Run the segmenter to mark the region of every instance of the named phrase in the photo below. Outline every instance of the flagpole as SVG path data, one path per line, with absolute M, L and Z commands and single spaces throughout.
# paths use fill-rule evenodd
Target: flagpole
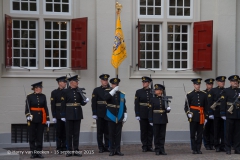
M 116 13 L 117 13 L 117 18 L 118 18 L 118 16 L 120 16 L 120 13 L 122 8 L 122 5 L 117 2 L 116 2 Z M 115 71 L 116 72 L 116 78 L 118 78 L 118 66 Z M 118 27 L 116 26 L 116 27 Z M 117 24 L 116 24 L 117 25 Z

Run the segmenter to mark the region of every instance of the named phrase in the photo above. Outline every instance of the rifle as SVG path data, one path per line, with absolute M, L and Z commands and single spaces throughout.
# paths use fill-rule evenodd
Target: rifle
M 214 110 L 215 110 L 216 107 L 218 102 L 225 97 L 221 96 L 221 94 L 222 94 L 224 90 L 223 89 L 220 93 L 220 96 L 216 102 L 214 103 L 213 104 L 210 108 Z
M 151 93 L 154 98 L 155 96 L 155 91 L 153 87 L 153 79 L 151 82 L 150 93 Z M 151 75 L 150 73 L 150 77 L 151 79 Z
M 234 105 L 235 107 L 236 103 L 240 103 L 238 100 L 239 96 L 238 95 L 237 97 L 238 93 L 233 97 L 233 99 L 236 95 L 236 98 L 230 107 L 227 111 L 231 114 L 233 113 Z
M 30 109 L 27 97 L 24 85 L 23 86 L 25 95 L 28 108 L 28 110 L 30 115 L 28 115 L 32 118 L 30 119 L 33 119 L 33 115 L 31 115 Z M 30 121 L 28 119 L 27 122 L 28 126 L 30 126 Z
M 169 106 L 168 107 L 168 102 L 172 102 L 168 99 L 172 99 L 172 96 L 166 96 L 166 89 L 164 85 L 164 81 L 163 80 L 163 85 L 165 89 L 163 91 L 163 96 L 162 101 L 163 99 L 165 103 L 165 107 L 166 111 L 167 109 Z
M 190 109 L 189 102 L 188 101 L 186 92 L 184 84 L 183 84 L 185 95 L 186 100 L 188 108 L 187 114 L 191 114 L 193 117 L 193 113 L 189 111 L 191 110 Z M 192 118 L 189 118 L 189 122 L 193 121 L 192 120 Z

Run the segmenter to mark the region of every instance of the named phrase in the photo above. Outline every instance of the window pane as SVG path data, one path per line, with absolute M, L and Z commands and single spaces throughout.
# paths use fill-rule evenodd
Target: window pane
M 67 58 L 67 51 L 65 50 L 61 50 L 61 58 Z
M 53 29 L 58 30 L 59 30 L 59 22 L 53 22 Z
M 173 43 L 168 43 L 168 50 L 173 50 Z
M 45 31 L 45 38 L 47 39 L 51 39 L 51 31 Z
M 55 58 L 59 58 L 59 50 L 53 50 L 53 57 Z
M 20 31 L 18 30 L 13 30 L 13 37 L 16 38 L 20 38 Z
M 148 7 L 148 15 L 153 15 L 153 7 Z
M 183 16 L 183 9 L 181 8 L 177 8 L 177 15 L 179 16 Z
M 28 48 L 28 40 L 22 40 L 21 43 L 21 47 L 26 48 Z
M 30 67 L 35 67 L 36 65 L 36 59 L 32 59 L 28 60 L 30 61 Z
M 159 34 L 154 34 L 154 41 L 159 41 L 160 39 L 159 38 Z
M 182 37 L 182 41 L 188 41 L 188 37 L 187 34 L 183 34 Z
M 45 22 L 45 29 L 51 29 L 51 22 Z
M 61 30 L 66 30 L 67 28 L 67 23 L 66 22 L 62 22 L 61 25 Z
M 182 59 L 187 59 L 187 52 L 182 52 Z
M 168 61 L 168 68 L 173 68 L 173 61 Z
M 29 50 L 29 56 L 32 57 L 36 57 L 36 51 L 34 50 Z
M 148 43 L 146 44 L 147 46 L 147 50 L 152 50 L 152 43 Z
M 45 57 L 51 57 L 51 50 L 45 50 Z
M 154 50 L 159 50 L 160 48 L 159 43 L 155 43 L 153 44 L 154 46 Z
M 180 68 L 180 61 L 175 61 L 175 68 Z
M 145 40 L 149 41 L 152 41 L 152 34 L 146 34 L 147 39 Z
M 45 67 L 51 67 L 52 63 L 51 65 L 51 59 L 45 59 Z
M 145 43 L 140 43 L 140 50 L 145 50 Z
M 13 40 L 13 47 L 20 47 L 20 40 Z
M 54 12 L 61 12 L 60 4 L 54 4 Z
M 52 48 L 51 41 L 46 40 L 45 43 L 45 48 Z
M 53 41 L 53 48 L 59 48 L 59 41 Z
M 140 0 L 140 5 L 144 5 L 145 7 L 146 3 L 146 0 Z
M 145 41 L 145 34 L 140 34 L 140 41 Z
M 63 59 L 61 59 L 61 67 L 67 67 L 67 60 Z
M 175 43 L 175 50 L 180 50 L 180 43 Z
M 20 67 L 20 59 L 15 59 L 14 57 L 13 62 L 13 66 L 16 67 Z
M 148 0 L 148 6 L 153 6 L 153 0 Z
M 176 0 L 170 0 L 170 6 L 175 6 L 176 4 Z
M 46 4 L 46 11 L 48 12 L 52 12 L 53 10 L 53 4 L 49 3 L 51 4 Z
M 182 50 L 187 50 L 188 49 L 187 44 L 188 43 L 182 43 Z
M 173 32 L 173 25 L 168 25 L 168 32 Z
M 180 52 L 175 52 L 175 59 L 180 59 Z
M 28 3 L 26 3 L 22 2 L 21 5 L 21 10 L 24 11 L 28 11 Z
M 159 59 L 160 58 L 159 55 L 161 53 L 157 52 L 154 52 L 154 59 Z
M 59 39 L 59 31 L 53 31 L 53 39 Z
M 178 33 L 180 32 L 180 25 L 175 25 L 175 32 Z
M 28 29 L 28 21 L 21 21 L 21 28 L 24 29 Z
M 140 61 L 140 68 L 146 68 L 145 65 L 145 61 Z
M 146 32 L 152 32 L 152 25 L 146 25 L 147 28 L 145 29 L 147 29 Z
M 69 5 L 67 4 L 62 4 L 62 12 L 69 12 Z
M 152 63 L 152 61 L 146 61 L 147 65 L 146 68 L 153 68 Z
M 169 15 L 173 15 L 174 17 L 175 13 L 175 8 L 170 8 L 169 11 Z
M 183 0 L 177 0 L 177 6 L 183 6 Z
M 36 40 L 31 40 L 29 41 L 30 45 L 29 48 L 36 48 Z
M 154 32 L 159 32 L 160 30 L 160 29 L 159 25 L 154 25 Z
M 59 60 L 57 59 L 53 59 L 53 67 L 59 67 Z
M 160 68 L 159 63 L 159 61 L 154 61 L 154 68 Z
M 61 32 L 61 39 L 67 39 L 67 32 Z
M 13 57 L 20 57 L 20 50 L 18 49 L 14 49 L 14 53 Z
M 146 59 L 152 59 L 152 52 L 148 52 L 146 53 L 147 57 Z
M 173 52 L 168 52 L 168 59 L 173 59 Z
M 187 68 L 187 61 L 182 61 L 182 68 Z
M 29 31 L 29 38 L 36 38 L 36 31 Z
M 20 21 L 17 21 L 13 20 L 13 28 L 20 28 Z
M 173 41 L 173 34 L 168 34 L 168 41 Z
M 28 59 L 22 59 L 22 61 L 21 62 L 23 67 L 28 67 Z
M 61 41 L 61 48 L 67 48 L 67 41 Z
M 146 15 L 146 7 L 140 7 L 140 15 Z
M 188 26 L 186 25 L 182 25 L 182 33 L 187 33 L 188 31 Z
M 20 3 L 18 2 L 13 2 L 13 10 L 20 10 Z
M 145 25 L 140 25 L 140 32 L 145 32 Z
M 175 41 L 180 41 L 180 34 L 175 34 Z
M 161 6 L 161 0 L 155 0 L 155 6 Z
M 145 52 L 140 52 L 140 59 L 145 59 Z
M 68 0 L 62 0 L 62 2 L 67 3 L 70 1 Z
M 190 5 L 190 0 L 184 0 L 184 6 L 185 6 L 189 7 Z
M 36 7 L 36 3 L 30 3 L 30 11 L 37 11 Z
M 21 37 L 22 38 L 28 38 L 28 31 L 26 30 L 22 30 Z
M 185 8 L 184 11 L 184 16 L 190 16 L 190 8 Z
M 36 22 L 34 21 L 29 21 L 29 28 L 32 29 L 36 29 Z
M 161 15 L 161 8 L 155 8 L 155 15 Z
M 26 49 L 22 49 L 22 57 L 28 57 L 28 50 Z

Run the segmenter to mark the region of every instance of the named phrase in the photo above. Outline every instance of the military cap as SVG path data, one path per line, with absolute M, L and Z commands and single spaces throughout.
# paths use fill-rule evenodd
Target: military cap
M 108 80 L 109 77 L 111 77 L 107 74 L 103 74 L 98 77 L 102 80 Z
M 216 76 L 216 81 L 223 82 L 225 82 L 226 76 L 218 76 L 217 78 Z
M 43 86 L 42 85 L 42 81 L 40 82 L 38 82 L 31 85 L 33 88 L 37 88 L 38 87 L 42 88 Z
M 61 82 L 67 82 L 67 76 L 64 76 L 56 78 L 56 81 Z
M 215 80 L 212 78 L 208 78 L 210 79 L 207 79 L 203 82 L 206 82 L 206 84 L 213 84 Z
M 159 84 L 155 84 L 154 87 L 155 90 L 165 90 L 165 87 L 163 85 Z
M 203 79 L 200 78 L 196 78 L 191 80 L 193 83 L 194 84 L 201 84 L 201 80 Z
M 113 84 L 117 84 L 121 81 L 120 80 L 119 78 L 112 78 L 111 80 L 110 78 L 110 83 Z
M 232 81 L 238 81 L 239 80 L 239 76 L 237 75 L 233 75 L 227 78 L 229 79 L 227 80 Z
M 152 82 L 152 79 L 149 77 L 146 76 L 142 77 L 142 82 Z
M 73 76 L 69 78 L 68 77 L 68 81 L 79 81 L 79 79 L 78 75 L 74 75 L 76 76 Z

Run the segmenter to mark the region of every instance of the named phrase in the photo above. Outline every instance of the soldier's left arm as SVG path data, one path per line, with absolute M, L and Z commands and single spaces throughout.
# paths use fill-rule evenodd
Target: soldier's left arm
M 124 113 L 127 113 L 126 100 L 124 97 Z
M 44 94 L 45 102 L 44 109 L 45 109 L 47 121 L 50 121 L 48 108 L 47 105 L 47 100 L 45 95 Z

